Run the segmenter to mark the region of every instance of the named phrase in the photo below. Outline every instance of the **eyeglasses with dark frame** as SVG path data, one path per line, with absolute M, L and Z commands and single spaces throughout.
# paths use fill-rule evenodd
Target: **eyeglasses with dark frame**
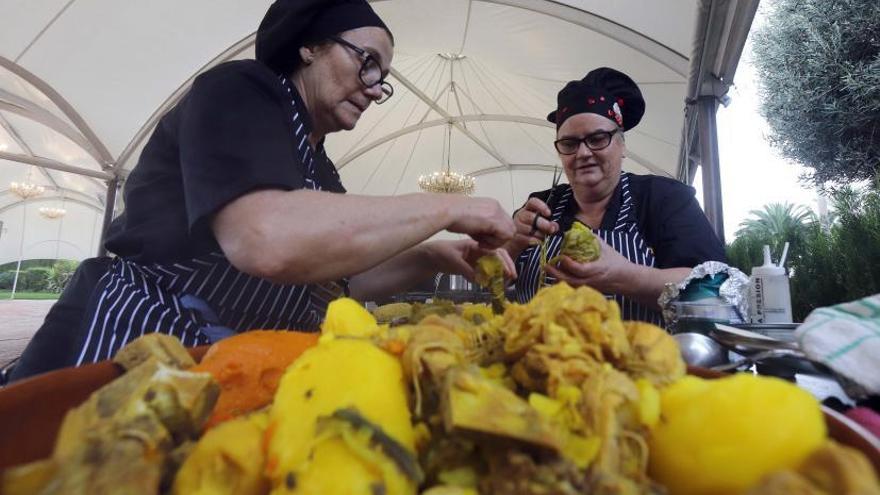
M 611 131 L 598 131 L 590 134 L 582 138 L 562 138 L 553 142 L 559 154 L 566 155 L 572 155 L 577 153 L 581 143 L 585 145 L 592 151 L 598 151 L 608 147 L 611 143 L 613 136 L 621 130 L 619 127 Z
M 364 59 L 359 71 L 359 78 L 361 82 L 365 87 L 370 88 L 380 84 L 382 92 L 382 96 L 376 100 L 376 104 L 381 104 L 388 100 L 393 94 L 394 90 L 392 85 L 383 79 L 380 65 L 373 56 L 365 50 L 338 36 L 328 38 L 352 50 Z

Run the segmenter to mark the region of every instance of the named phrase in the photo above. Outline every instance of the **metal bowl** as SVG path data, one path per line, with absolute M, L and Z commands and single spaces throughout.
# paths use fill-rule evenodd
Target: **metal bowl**
M 691 301 L 675 301 L 671 303 L 675 316 L 674 324 L 672 329 L 673 333 L 684 333 L 691 332 L 707 334 L 718 323 L 730 324 L 735 323 L 742 323 L 742 319 L 734 305 L 713 298 L 709 300 Z
M 729 363 L 728 351 L 720 344 L 711 338 L 701 333 L 692 332 L 677 333 L 673 337 L 678 343 L 683 358 L 688 365 L 708 368 Z

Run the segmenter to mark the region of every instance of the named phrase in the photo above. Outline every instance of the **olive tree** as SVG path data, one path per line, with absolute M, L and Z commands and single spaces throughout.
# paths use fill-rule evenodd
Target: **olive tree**
M 762 100 L 762 113 L 771 128 L 769 139 L 786 157 L 802 164 L 810 170 L 806 178 L 818 186 L 865 180 L 875 180 L 880 172 L 880 0 L 773 0 L 765 22 L 753 35 L 754 57 Z

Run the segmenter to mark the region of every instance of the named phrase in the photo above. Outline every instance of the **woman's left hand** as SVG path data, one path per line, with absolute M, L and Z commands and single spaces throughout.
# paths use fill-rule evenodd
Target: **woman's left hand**
M 574 287 L 586 285 L 604 293 L 620 293 L 625 292 L 625 288 L 632 280 L 634 269 L 638 267 L 622 256 L 609 245 L 600 239 L 601 251 L 600 257 L 595 261 L 584 263 L 577 262 L 568 257 L 563 255 L 557 266 L 547 265 L 546 270 L 547 274 Z
M 494 255 L 499 257 L 503 265 L 506 279 L 516 279 L 516 271 L 514 263 L 505 249 L 499 248 L 494 250 L 481 248 L 477 242 L 471 239 L 464 239 L 455 241 L 435 241 L 426 244 L 430 251 L 432 263 L 437 271 L 447 273 L 464 275 L 468 280 L 473 281 L 474 275 L 474 265 L 479 258 L 485 255 Z

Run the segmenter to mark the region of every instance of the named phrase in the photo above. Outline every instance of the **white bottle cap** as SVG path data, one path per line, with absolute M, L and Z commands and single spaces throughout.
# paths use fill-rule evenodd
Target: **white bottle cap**
M 771 260 L 770 249 L 769 245 L 763 245 L 764 264 L 762 266 L 754 267 L 752 269 L 752 276 L 772 276 L 785 275 L 785 269 L 782 267 L 774 265 Z

